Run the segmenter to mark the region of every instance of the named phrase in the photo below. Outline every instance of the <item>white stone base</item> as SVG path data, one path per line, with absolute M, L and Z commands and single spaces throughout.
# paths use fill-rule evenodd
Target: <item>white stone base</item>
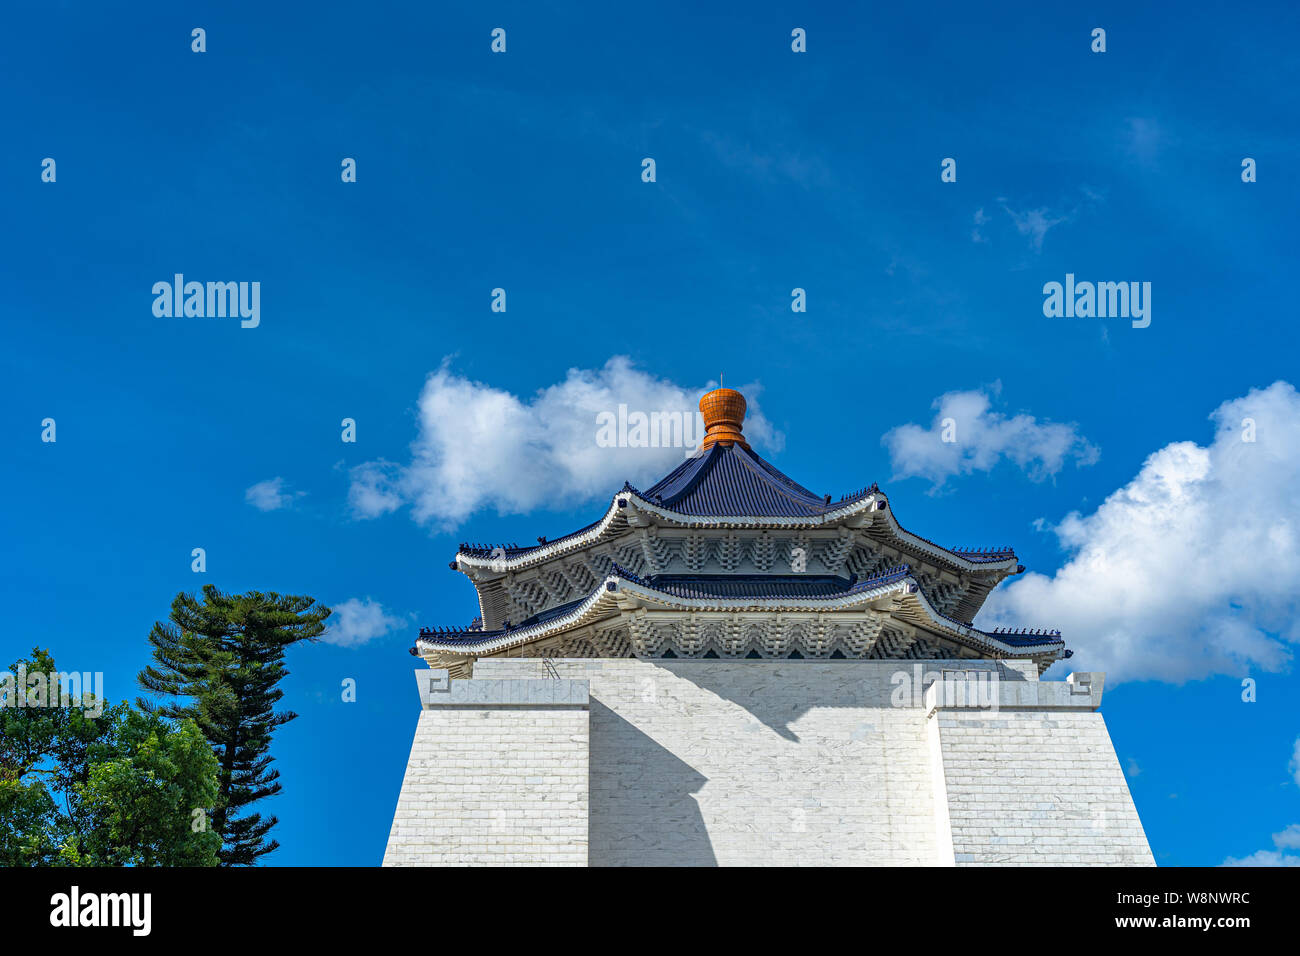
M 1029 662 L 570 659 L 554 661 L 559 681 L 537 659 L 478 660 L 473 679 L 447 681 L 438 670 L 416 671 L 423 706 L 383 865 L 535 864 L 644 865 L 1152 865 L 1154 861 L 1100 712 L 1103 674 L 1078 674 L 1065 681 L 1041 681 Z M 941 673 L 990 677 L 982 707 L 967 707 L 944 692 L 960 685 L 932 684 Z

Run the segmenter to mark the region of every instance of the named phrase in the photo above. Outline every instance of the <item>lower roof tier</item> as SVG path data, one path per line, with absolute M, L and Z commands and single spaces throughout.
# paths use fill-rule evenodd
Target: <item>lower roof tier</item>
M 550 608 L 525 620 L 491 630 L 475 628 L 423 629 L 412 652 L 441 667 L 487 656 L 787 657 L 916 658 L 961 656 L 987 659 L 1030 658 L 1042 669 L 1069 654 L 1058 631 L 984 631 L 938 612 L 906 564 L 865 579 L 824 575 L 656 575 L 643 578 L 616 566 L 587 596 Z

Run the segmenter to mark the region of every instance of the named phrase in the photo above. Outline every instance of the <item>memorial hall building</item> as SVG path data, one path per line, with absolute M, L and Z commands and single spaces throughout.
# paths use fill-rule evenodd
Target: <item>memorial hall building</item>
M 422 706 L 384 858 L 384 865 L 958 865 L 1153 865 L 1153 858 L 1101 713 L 1104 673 L 1066 671 L 1070 651 L 1056 630 L 979 629 L 972 622 L 991 590 L 1024 569 L 1011 548 L 947 548 L 906 530 L 877 485 L 836 500 L 810 492 L 754 452 L 744 437 L 745 399 L 721 387 L 700 400 L 706 431 L 699 451 L 645 491 L 624 484 L 595 523 L 532 546 L 461 545 L 450 567 L 466 576 L 477 592 L 479 615 L 469 626 L 423 629 L 412 651 L 424 662 L 415 675 Z

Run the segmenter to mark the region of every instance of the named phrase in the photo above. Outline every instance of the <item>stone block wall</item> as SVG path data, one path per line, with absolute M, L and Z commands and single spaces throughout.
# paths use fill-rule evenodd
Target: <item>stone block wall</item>
M 1101 713 L 1056 711 L 1003 711 L 996 713 L 941 711 L 932 718 L 939 722 L 954 858 L 957 865 L 1154 865 L 1154 861 Z
M 445 673 L 427 670 L 416 672 L 425 709 L 421 713 L 382 865 L 586 865 L 587 855 L 589 721 L 586 682 L 543 680 L 489 680 L 447 681 Z
M 1035 666 L 1016 662 L 609 660 L 555 660 L 556 680 L 538 659 L 481 659 L 473 679 L 447 681 L 440 671 L 417 671 L 424 706 L 384 863 L 393 864 L 522 863 L 613 865 L 812 865 L 1151 864 L 1151 854 L 1100 713 L 1102 675 L 1076 675 L 1069 681 L 1038 682 Z M 974 709 L 944 698 L 940 686 L 900 696 L 900 673 L 908 687 L 946 671 L 997 676 L 995 710 Z
M 591 684 L 590 865 L 902 865 L 934 863 L 936 851 L 925 722 L 918 711 L 889 708 L 890 685 L 878 665 L 862 669 L 851 662 L 667 661 L 607 660 L 588 662 L 555 662 L 562 676 L 575 664 Z

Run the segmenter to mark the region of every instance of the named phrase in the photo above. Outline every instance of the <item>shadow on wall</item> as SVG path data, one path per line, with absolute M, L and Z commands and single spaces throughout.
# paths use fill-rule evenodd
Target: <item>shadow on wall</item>
M 871 705 L 863 678 L 868 675 L 853 661 L 729 661 L 727 667 L 699 666 L 699 661 L 666 662 L 658 660 L 654 662 L 700 688 L 737 705 L 780 736 L 795 743 L 802 740 L 790 727 L 814 707 L 831 708 L 859 708 Z
M 943 660 L 901 659 L 896 661 L 848 660 L 727 661 L 727 666 L 715 666 L 720 662 L 697 659 L 677 661 L 657 659 L 650 662 L 739 707 L 786 740 L 798 743 L 802 741 L 790 727 L 812 708 L 832 708 L 892 707 L 891 699 L 897 685 L 890 678 L 902 674 L 910 684 L 924 684 L 926 674 L 947 669 L 998 671 L 1001 680 L 1024 680 L 1022 675 L 993 661 L 956 662 Z M 918 669 L 922 680 L 917 682 Z
M 714 662 L 693 660 L 678 662 L 655 660 L 655 664 L 702 689 L 739 706 L 760 722 L 787 740 L 798 743 L 801 738 L 789 727 L 814 706 L 843 707 L 861 706 L 862 702 L 855 685 L 837 688 L 830 683 L 808 688 L 806 694 L 791 693 L 803 680 L 813 676 L 808 667 L 820 671 L 837 665 L 764 661 L 728 661 L 726 667 L 706 666 Z M 831 676 L 843 675 L 843 671 L 824 670 Z
M 616 713 L 593 698 L 590 705 L 589 840 L 588 858 L 590 866 L 717 866 L 717 860 L 695 795 L 708 779 Z

